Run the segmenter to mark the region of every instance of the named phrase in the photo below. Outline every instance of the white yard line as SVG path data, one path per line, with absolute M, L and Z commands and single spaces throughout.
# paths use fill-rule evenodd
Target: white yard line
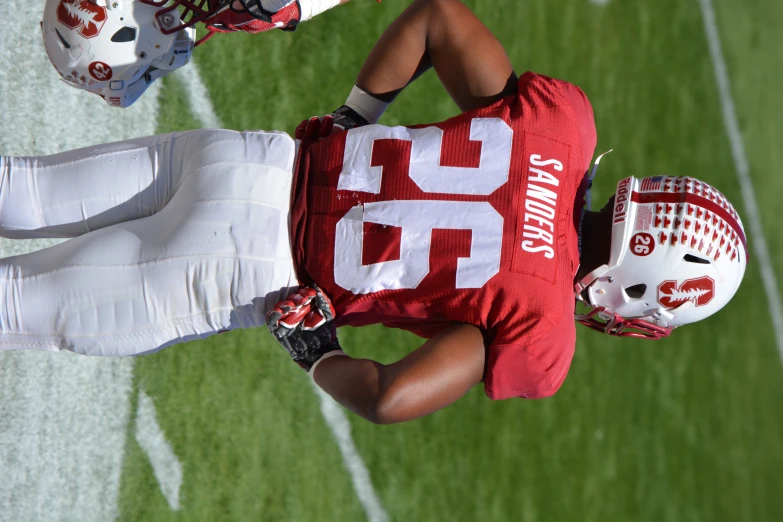
M 755 256 L 760 266 L 763 281 L 780 357 L 783 361 L 783 309 L 777 280 L 770 257 L 762 225 L 759 208 L 749 171 L 749 165 L 736 114 L 727 67 L 723 54 L 712 0 L 699 0 L 716 81 L 718 87 L 725 127 L 730 141 L 732 155 L 739 181 L 745 210 L 746 221 L 750 229 L 749 241 L 753 246 Z
M 0 521 L 16 522 L 33 521 L 109 521 L 117 518 L 120 481 L 130 409 L 129 394 L 132 388 L 133 359 L 127 358 L 88 358 L 65 353 L 1 352 L 0 357 Z M 150 91 L 130 110 L 112 109 L 96 96 L 70 88 L 59 81 L 42 48 L 39 24 L 44 0 L 6 0 L 0 4 L 0 17 L 8 24 L 0 33 L 0 148 L 2 154 L 45 154 L 82 146 L 155 133 L 158 89 Z M 1 240 L 0 258 L 50 247 L 56 240 L 16 241 Z
M 173 76 L 180 80 L 188 97 L 189 105 L 192 113 L 201 124 L 203 128 L 221 128 L 222 126 L 215 112 L 205 85 L 202 80 L 198 70 L 196 64 L 192 63 L 176 71 Z
M 314 383 L 312 385 L 320 400 L 321 406 L 321 411 L 335 438 L 342 454 L 344 462 L 350 473 L 356 494 L 370 522 L 388 522 L 389 517 L 382 505 L 378 496 L 373 487 L 369 472 L 359 454 L 351 435 L 351 427 L 342 407 Z
M 155 406 L 152 400 L 144 391 L 139 390 L 137 412 L 135 422 L 135 437 L 140 446 L 147 456 L 152 466 L 154 475 L 171 509 L 176 511 L 180 509 L 180 491 L 183 479 L 182 465 L 173 451 L 157 421 Z
M 371 522 L 385 522 L 389 519 L 373 487 L 370 475 L 355 446 L 350 431 L 350 425 L 343 412 L 337 404 L 327 395 L 314 385 L 316 391 L 321 401 L 321 411 L 338 444 L 345 465 L 351 476 L 353 485 L 358 498 Z M 204 127 L 217 128 L 222 127 L 198 72 L 195 62 L 182 69 L 185 74 L 178 74 L 177 78 L 182 82 L 189 97 L 191 111 L 201 122 Z

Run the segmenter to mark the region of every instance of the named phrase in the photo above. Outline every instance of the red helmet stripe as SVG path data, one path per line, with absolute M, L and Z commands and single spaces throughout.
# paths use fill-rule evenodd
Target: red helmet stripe
M 656 192 L 641 193 L 633 192 L 630 199 L 637 204 L 666 203 L 689 203 L 705 209 L 720 217 L 731 227 L 738 236 L 744 248 L 747 260 L 749 259 L 746 238 L 743 230 L 736 218 L 727 210 L 719 204 L 714 202 L 707 198 L 691 193 L 678 193 Z

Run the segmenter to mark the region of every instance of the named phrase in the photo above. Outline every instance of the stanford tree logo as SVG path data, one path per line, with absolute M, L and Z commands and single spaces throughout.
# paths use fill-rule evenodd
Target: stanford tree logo
M 703 306 L 709 303 L 713 299 L 714 295 L 715 287 L 713 279 L 707 276 L 687 280 L 678 286 L 676 281 L 666 281 L 658 286 L 658 302 L 662 305 L 668 308 L 673 308 L 681 305 L 689 301 L 693 302 L 695 306 Z
M 70 29 L 75 30 L 81 35 L 86 38 L 93 38 L 99 34 L 107 18 L 106 9 L 87 0 L 61 0 L 57 10 L 57 15 L 58 21 Z

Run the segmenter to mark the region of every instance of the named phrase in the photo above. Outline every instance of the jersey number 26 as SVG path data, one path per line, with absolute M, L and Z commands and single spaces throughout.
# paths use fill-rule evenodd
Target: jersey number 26
M 391 200 L 367 203 L 351 208 L 337 223 L 335 246 L 334 271 L 335 283 L 357 295 L 392 289 L 415 289 L 430 271 L 430 251 L 433 229 L 455 229 L 470 230 L 472 235 L 470 256 L 457 259 L 456 288 L 480 288 L 499 272 L 504 218 L 486 201 L 410 200 Z M 411 155 L 408 176 L 425 193 L 488 196 L 508 181 L 511 160 L 513 132 L 506 122 L 497 118 L 476 118 L 471 121 L 470 140 L 482 142 L 479 168 L 452 167 L 440 165 L 443 131 L 436 127 L 417 129 L 374 125 L 351 130 L 347 133 L 343 167 L 338 182 L 337 190 L 380 194 L 383 180 L 383 166 L 371 166 L 373 144 L 377 140 L 399 140 L 411 142 Z M 364 223 L 373 223 L 401 228 L 400 259 L 362 265 Z

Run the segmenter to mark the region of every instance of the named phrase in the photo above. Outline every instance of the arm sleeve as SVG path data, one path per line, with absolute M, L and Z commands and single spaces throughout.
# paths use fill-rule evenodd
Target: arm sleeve
M 581 89 L 567 82 L 559 81 L 562 90 L 565 96 L 568 100 L 574 112 L 579 130 L 582 153 L 582 158 L 585 170 L 589 169 L 590 164 L 594 153 L 597 142 L 597 135 L 595 126 L 593 109 L 587 97 Z
M 572 109 L 578 130 L 582 155 L 583 171 L 588 170 L 596 146 L 597 138 L 593 109 L 587 97 L 581 89 L 570 83 L 531 72 L 527 72 L 520 77 L 518 85 L 519 94 L 532 106 L 548 106 L 569 104 Z
M 392 328 L 404 330 L 414 334 L 425 339 L 430 339 L 439 333 L 445 328 L 455 323 L 447 321 L 439 322 L 432 321 L 434 322 L 420 322 L 416 323 L 408 322 L 384 322 L 383 325 L 388 328 Z
M 522 342 L 515 344 L 491 344 L 488 349 L 487 368 L 484 384 L 486 395 L 495 401 L 514 397 L 533 399 L 551 396 L 560 388 L 568 372 L 574 352 L 576 335 L 573 317 L 569 314 L 564 314 L 559 324 L 553 328 L 541 339 L 533 345 L 528 345 Z

